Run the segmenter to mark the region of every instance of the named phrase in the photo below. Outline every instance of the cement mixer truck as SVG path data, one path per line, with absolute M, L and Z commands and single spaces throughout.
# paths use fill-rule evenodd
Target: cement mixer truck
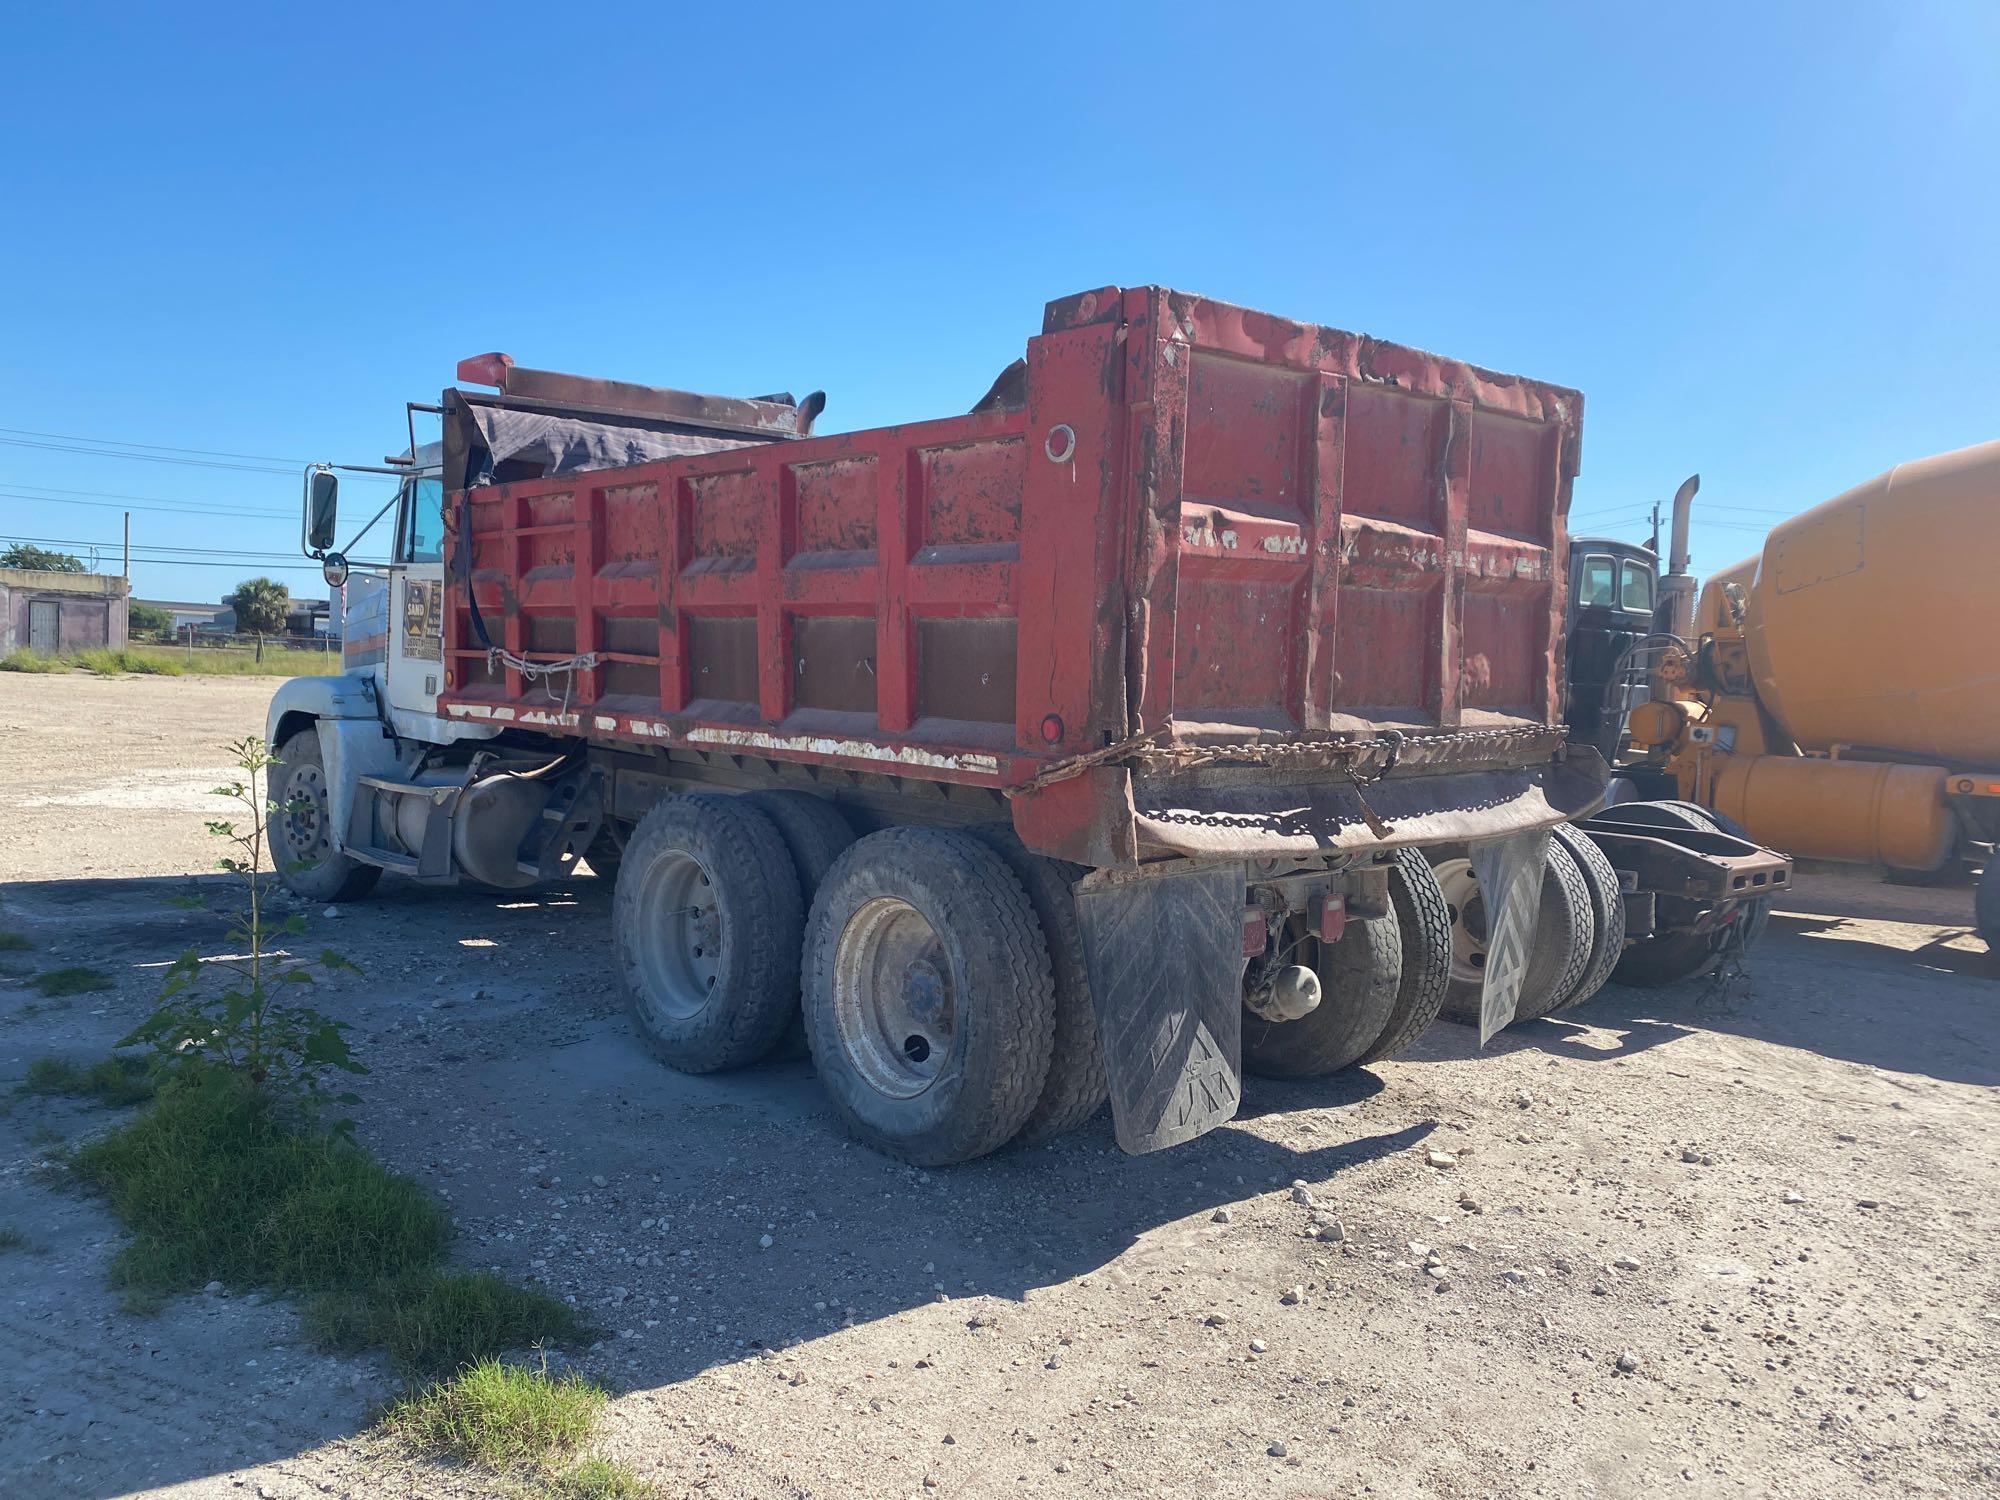
M 1975 923 L 1990 945 L 2000 941 L 2000 878 L 1990 857 L 2000 833 L 2000 590 L 1994 574 L 2000 539 L 2000 442 L 1991 442 L 1898 466 L 1774 528 L 1760 553 L 1708 578 L 1691 626 L 1649 665 L 1655 691 L 1629 715 L 1634 761 L 1622 770 L 1639 796 L 1682 798 L 1796 856 L 1875 865 L 1904 880 L 1949 874 L 1980 863 Z

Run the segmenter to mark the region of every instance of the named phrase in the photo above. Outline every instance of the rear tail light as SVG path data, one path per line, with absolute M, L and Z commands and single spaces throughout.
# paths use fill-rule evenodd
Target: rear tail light
M 1242 952 L 1244 957 L 1254 957 L 1263 953 L 1268 941 L 1268 925 L 1266 916 L 1261 908 L 1253 906 L 1245 909 L 1243 919 Z
M 1313 914 L 1313 928 L 1320 940 L 1325 943 L 1338 942 L 1343 935 L 1348 918 L 1345 895 L 1335 894 L 1316 898 L 1316 910 Z

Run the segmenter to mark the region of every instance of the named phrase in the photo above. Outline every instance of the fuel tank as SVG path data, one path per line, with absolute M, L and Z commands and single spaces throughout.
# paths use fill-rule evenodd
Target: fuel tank
M 1761 702 L 1804 751 L 1849 746 L 1949 764 L 2000 765 L 2000 441 L 1903 464 L 1773 529 L 1761 555 L 1713 576 L 1703 590 L 1697 629 L 1729 628 L 1724 586 L 1734 580 L 1744 592 L 1743 630 L 1753 679 Z

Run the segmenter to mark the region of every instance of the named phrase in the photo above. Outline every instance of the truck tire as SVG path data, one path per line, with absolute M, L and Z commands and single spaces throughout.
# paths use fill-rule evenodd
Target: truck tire
M 970 830 L 1004 859 L 1024 888 L 1046 940 L 1050 958 L 1054 1005 L 1051 1052 L 1047 1076 L 1035 1105 L 1015 1138 L 1020 1144 L 1031 1145 L 1050 1140 L 1087 1122 L 1107 1103 L 1109 1089 L 1072 891 L 1084 868 L 1031 853 L 1007 824 L 992 824 Z
M 1613 971 L 1613 982 L 1637 988 L 1657 988 L 1692 977 L 1712 966 L 1720 956 L 1723 946 L 1721 933 L 1670 932 L 1641 940 L 1626 949 Z M 1691 829 L 1730 832 L 1721 817 L 1694 803 L 1672 798 L 1637 804 L 1656 809 L 1669 820 Z
M 826 873 L 857 837 L 853 829 L 832 801 L 793 789 L 768 789 L 744 794 L 740 801 L 761 811 L 775 826 L 792 857 L 804 901 L 809 907 Z
M 693 795 L 664 798 L 639 822 L 623 853 L 614 896 L 614 939 L 639 1035 L 662 1060 L 682 1072 L 704 1073 L 755 1063 L 774 1048 L 795 1010 L 804 906 L 790 856 L 776 828 L 762 813 L 730 796 Z
M 762 811 L 776 827 L 791 856 L 805 906 L 808 911 L 827 872 L 857 836 L 837 807 L 826 799 L 796 789 L 767 789 L 744 794 L 741 801 Z M 782 1060 L 795 1060 L 808 1055 L 802 1007 L 795 1003 L 790 1020 L 771 1055 Z
M 1590 963 L 1596 926 L 1587 881 L 1580 864 L 1567 845 L 1554 837 L 1552 831 L 1536 934 L 1516 1008 L 1516 1021 L 1539 1019 L 1551 1013 L 1578 986 Z
M 383 872 L 379 867 L 359 862 L 333 849 L 331 839 L 330 791 L 316 728 L 309 727 L 293 734 L 280 748 L 276 762 L 266 776 L 270 805 L 266 830 L 273 862 L 286 889 L 311 901 L 342 902 L 358 900 L 373 890 Z
M 1975 929 L 1991 949 L 2000 949 L 2000 872 L 2000 859 L 1988 857 L 1975 889 Z
M 1028 895 L 1003 858 L 969 831 L 894 827 L 859 840 L 839 859 L 820 888 L 808 926 L 802 963 L 807 1035 L 817 1070 L 834 1107 L 856 1137 L 892 1156 L 926 1167 L 966 1161 L 998 1149 L 1022 1128 L 1039 1100 L 1049 1067 L 1055 1007 L 1049 951 Z
M 1317 945 L 1315 964 L 1323 989 L 1319 1005 L 1298 1020 L 1272 1022 L 1244 1008 L 1242 1020 L 1242 1061 L 1245 1072 L 1268 1078 L 1299 1079 L 1326 1076 L 1357 1064 L 1388 1025 L 1398 998 L 1403 959 L 1402 935 L 1397 917 L 1393 914 L 1370 919 L 1350 919 L 1339 941 Z
M 1580 867 L 1566 849 L 1552 837 L 1545 865 L 1528 965 L 1516 1001 L 1515 1021 L 1540 1018 L 1575 986 L 1591 955 L 1592 921 L 1588 893 Z M 1468 857 L 1443 860 L 1433 868 L 1447 899 L 1453 922 L 1453 956 L 1444 1012 L 1450 1019 L 1474 1026 L 1479 1025 L 1485 951 L 1483 932 L 1468 925 L 1466 904 L 1476 896 L 1476 878 Z
M 1428 863 L 1415 849 L 1398 850 L 1388 886 L 1401 937 L 1401 971 L 1396 998 L 1382 1036 L 1360 1057 L 1361 1065 L 1396 1057 L 1433 1025 L 1440 1013 L 1450 980 L 1452 930 L 1449 909 Z
M 1626 920 L 1624 898 L 1617 871 L 1593 839 L 1573 825 L 1565 824 L 1553 829 L 1552 837 L 1561 842 L 1577 863 L 1587 886 L 1592 924 L 1591 948 L 1586 967 L 1571 992 L 1552 1008 L 1550 1015 L 1572 1009 L 1593 998 L 1606 983 L 1622 955 L 1625 944 Z

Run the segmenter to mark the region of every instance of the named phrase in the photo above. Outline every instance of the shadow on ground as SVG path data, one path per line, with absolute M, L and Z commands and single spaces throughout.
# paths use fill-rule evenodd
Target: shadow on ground
M 633 1039 L 608 966 L 608 884 L 581 876 L 567 888 L 523 896 L 384 886 L 378 899 L 327 913 L 315 905 L 305 947 L 333 946 L 363 970 L 317 1003 L 353 1022 L 356 1049 L 370 1065 L 359 1133 L 372 1150 L 448 1196 L 461 1224 L 460 1258 L 573 1295 L 607 1335 L 592 1369 L 621 1389 L 667 1386 L 719 1364 L 950 1299 L 1023 1297 L 1083 1276 L 1145 1277 L 1157 1232 L 1207 1233 L 1213 1209 L 1303 1177 L 1337 1195 L 1340 1174 L 1421 1142 L 1430 1122 L 1294 1150 L 1233 1124 L 1169 1153 L 1130 1159 L 1111 1145 L 1108 1117 L 1048 1146 L 1014 1149 L 960 1168 L 920 1172 L 850 1143 L 825 1105 L 808 1060 L 780 1061 L 727 1076 L 691 1078 L 658 1066 Z M 108 1213 L 86 1196 L 35 1185 L 27 1167 L 47 1152 L 30 1137 L 53 1127 L 72 1139 L 114 1117 L 39 1102 L 0 1120 L 0 1222 L 21 1221 L 48 1253 L 11 1259 L 0 1403 L 21 1420 L 0 1444 L 0 1485 L 16 1493 L 111 1494 L 209 1477 L 285 1458 L 359 1429 L 377 1387 L 316 1388 L 335 1364 L 307 1351 L 287 1311 L 189 1296 L 151 1323 L 120 1312 L 102 1272 L 119 1239 Z M 27 929 L 41 957 L 94 962 L 119 975 L 120 988 L 27 1033 L 18 1022 L 0 1032 L 0 1088 L 43 1052 L 98 1055 L 153 1004 L 154 970 L 191 945 L 214 950 L 233 881 L 218 875 L 194 880 L 70 881 L 15 885 L 0 891 L 0 925 Z M 1360 1103 L 1383 1087 L 1366 1072 L 1314 1083 L 1258 1083 L 1243 1116 Z M 0 1024 L 32 991 L 0 985 Z M 218 1396 L 240 1419 L 190 1422 Z M 198 895 L 206 912 L 169 903 Z
M 1511 1027 L 1489 1044 L 1489 1052 L 1537 1048 L 1565 1058 L 1594 1061 L 1623 1059 L 1700 1031 L 1731 1034 L 1888 1070 L 1983 1087 L 2000 1082 L 2000 959 L 1953 928 L 1911 945 L 1909 923 L 1934 929 L 1964 892 L 1875 886 L 1850 875 L 1836 880 L 1823 877 L 1788 899 L 1806 910 L 1775 913 L 1761 944 L 1746 956 L 1741 973 L 1722 980 L 1699 979 L 1651 990 L 1608 985 L 1593 1000 L 1561 1016 Z M 1445 1023 L 1435 1029 L 1410 1059 L 1463 1059 L 1479 1052 L 1474 1029 Z

